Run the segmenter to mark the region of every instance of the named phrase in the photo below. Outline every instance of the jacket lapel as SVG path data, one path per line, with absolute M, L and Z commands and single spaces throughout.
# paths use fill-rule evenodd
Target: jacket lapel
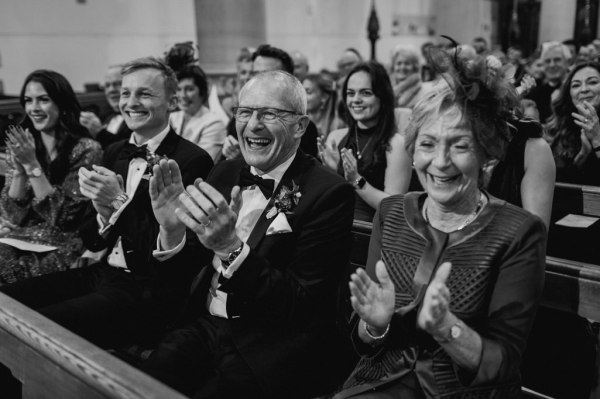
M 297 176 L 300 174 L 304 160 L 304 152 L 298 151 L 293 162 L 292 162 L 279 183 L 269 201 L 258 220 L 247 241 L 247 243 L 252 249 L 256 249 L 264 237 L 270 224 L 275 218 L 268 219 L 266 216 L 268 212 L 272 207 L 276 197 L 279 193 L 282 186 L 286 186 L 292 189 L 293 181 L 298 184 Z

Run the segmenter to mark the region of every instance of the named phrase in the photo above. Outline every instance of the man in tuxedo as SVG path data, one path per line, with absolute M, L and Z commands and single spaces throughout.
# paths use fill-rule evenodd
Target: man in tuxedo
M 163 160 L 156 168 L 150 186 L 155 212 L 161 225 L 155 258 L 173 269 L 194 264 L 201 269 L 179 326 L 167 336 L 147 361 L 145 371 L 186 394 L 201 398 L 307 397 L 323 393 L 336 386 L 335 348 L 336 293 L 350 254 L 354 198 L 352 186 L 298 149 L 308 122 L 306 114 L 306 94 L 298 79 L 283 71 L 272 71 L 256 75 L 241 90 L 236 114 L 237 133 L 243 158 L 221 162 L 214 169 L 206 182 L 198 181 L 184 191 L 176 162 Z M 196 246 L 185 240 L 186 227 L 193 232 L 202 245 Z
M 177 162 L 181 167 L 183 183 L 190 184 L 198 177 L 206 177 L 212 166 L 212 159 L 205 151 L 176 134 L 169 126 L 169 112 L 175 108 L 177 83 L 174 72 L 159 60 L 150 57 L 132 61 L 124 66 L 119 107 L 125 121 L 133 132 L 130 138 L 113 144 L 106 149 L 102 166 L 93 165 L 91 170 L 79 169 L 80 193 L 91 199 L 98 216 L 81 227 L 81 234 L 87 248 L 93 251 L 106 250 L 100 262 L 85 267 L 59 272 L 1 287 L 4 292 L 99 346 L 113 347 L 162 336 L 174 309 L 180 308 L 189 291 L 194 274 L 192 268 L 163 269 L 151 261 L 159 226 L 153 214 L 148 186 L 149 171 L 159 157 L 167 157 Z
M 111 108 L 111 112 L 101 121 L 99 117 L 92 112 L 86 111 L 81 112 L 80 119 L 80 123 L 87 128 L 91 135 L 101 144 L 102 148 L 106 148 L 110 144 L 130 137 L 131 131 L 125 122 L 119 110 L 119 104 L 121 85 L 122 80 L 121 71 L 122 65 L 112 65 L 107 70 L 104 79 L 104 90 L 107 101 Z
M 262 72 L 279 70 L 294 74 L 294 62 L 288 53 L 281 49 L 265 44 L 259 46 L 252 55 L 252 76 Z M 225 159 L 232 159 L 241 157 L 240 145 L 236 137 L 236 120 L 234 115 L 227 127 L 228 136 L 227 136 L 222 149 L 222 153 Z M 318 132 L 315 124 L 310 119 L 300 142 L 300 147 L 304 153 L 317 157 L 318 152 L 317 143 Z

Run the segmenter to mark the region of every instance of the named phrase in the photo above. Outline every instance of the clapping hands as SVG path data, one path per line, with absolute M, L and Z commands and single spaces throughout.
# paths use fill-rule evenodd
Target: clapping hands
M 20 126 L 11 125 L 6 132 L 6 145 L 10 152 L 10 161 L 18 172 L 25 173 L 25 169 L 26 167 L 38 164 L 35 151 L 35 142 L 33 136 L 28 129 L 24 129 Z
M 240 188 L 236 185 L 231 191 L 231 202 L 228 204 L 223 196 L 209 184 L 198 178 L 194 184 L 184 189 L 180 171 L 176 162 L 172 160 L 161 160 L 159 164 L 154 166 L 153 175 L 150 180 L 150 195 L 155 215 L 161 227 L 161 242 L 165 248 L 170 249 L 180 241 L 187 227 L 195 233 L 203 245 L 218 254 L 226 253 L 242 244 L 234 229 L 241 204 L 241 197 Z
M 373 328 L 380 331 L 384 331 L 389 324 L 394 313 L 395 297 L 395 291 L 393 283 L 390 278 L 385 265 L 382 261 L 378 261 L 375 267 L 376 276 L 380 283 L 378 284 L 371 279 L 364 269 L 360 268 L 350 276 L 349 286 L 351 295 L 350 299 L 353 308 L 361 319 Z
M 439 335 L 444 326 L 449 325 L 448 320 L 452 314 L 449 310 L 450 296 L 450 292 L 446 284 L 449 275 L 451 270 L 451 262 L 443 262 L 436 271 L 434 276 L 426 290 L 422 305 L 418 313 L 417 320 L 418 327 L 424 330 L 433 336 Z

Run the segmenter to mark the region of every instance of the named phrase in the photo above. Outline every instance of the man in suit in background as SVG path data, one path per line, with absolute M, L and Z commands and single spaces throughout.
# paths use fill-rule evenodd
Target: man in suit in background
M 185 267 L 192 263 L 202 268 L 179 327 L 169 334 L 148 359 L 145 371 L 186 394 L 201 398 L 305 397 L 324 393 L 336 386 L 335 348 L 336 292 L 349 259 L 354 201 L 351 186 L 298 149 L 308 122 L 305 90 L 296 78 L 284 71 L 272 71 L 256 75 L 241 89 L 239 105 L 235 110 L 238 136 L 243 158 L 222 162 L 216 166 L 206 182 L 198 182 L 184 190 L 175 161 L 163 161 L 156 168 L 150 186 L 155 212 L 160 223 L 159 245 L 155 257 L 172 268 Z M 202 246 L 194 246 L 185 240 L 186 226 L 195 233 Z
M 294 62 L 288 53 L 281 49 L 266 44 L 259 46 L 252 55 L 252 76 L 262 72 L 281 70 L 293 75 L 294 73 Z M 228 134 L 223 146 L 222 152 L 225 159 L 232 159 L 241 157 L 240 145 L 236 138 L 236 121 L 234 114 L 227 127 Z M 317 157 L 318 153 L 317 142 L 318 132 L 314 123 L 309 120 L 300 144 L 300 148 L 307 154 Z
M 177 83 L 174 72 L 159 60 L 150 57 L 132 61 L 124 66 L 119 107 L 125 121 L 133 132 L 130 138 L 113 144 L 106 149 L 102 166 L 93 165 L 92 170 L 79 169 L 79 178 L 81 193 L 91 199 L 98 216 L 80 228 L 85 247 L 93 251 L 106 250 L 100 262 L 81 268 L 51 274 L 1 287 L 2 291 L 90 341 L 102 347 L 115 347 L 161 336 L 175 309 L 179 309 L 188 293 L 193 276 L 193 270 L 182 267 L 175 269 L 153 268 L 150 261 L 158 232 L 158 223 L 153 214 L 148 188 L 149 171 L 158 158 L 165 157 L 175 160 L 181 167 L 184 182 L 189 185 L 198 177 L 206 177 L 212 166 L 212 159 L 205 151 L 177 135 L 169 126 L 169 112 L 175 108 Z
M 82 111 L 80 117 L 80 123 L 87 128 L 91 135 L 101 144 L 102 148 L 106 148 L 110 144 L 120 140 L 127 139 L 131 136 L 131 131 L 128 127 L 119 111 L 119 104 L 121 85 L 122 80 L 121 71 L 122 65 L 112 65 L 107 70 L 104 79 L 104 90 L 107 101 L 111 108 L 111 112 L 101 121 L 99 117 L 92 112 L 86 111 Z

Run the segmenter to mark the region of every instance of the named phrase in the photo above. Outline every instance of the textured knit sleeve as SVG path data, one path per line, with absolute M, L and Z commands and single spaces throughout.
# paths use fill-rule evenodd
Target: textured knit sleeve
M 9 162 L 7 164 L 6 178 L 4 186 L 0 194 L 0 210 L 2 218 L 17 226 L 21 226 L 26 217 L 31 209 L 32 201 L 34 197 L 33 191 L 30 185 L 27 185 L 24 197 L 18 199 L 12 198 L 8 195 L 11 184 L 12 184 L 13 178 L 14 165 Z

